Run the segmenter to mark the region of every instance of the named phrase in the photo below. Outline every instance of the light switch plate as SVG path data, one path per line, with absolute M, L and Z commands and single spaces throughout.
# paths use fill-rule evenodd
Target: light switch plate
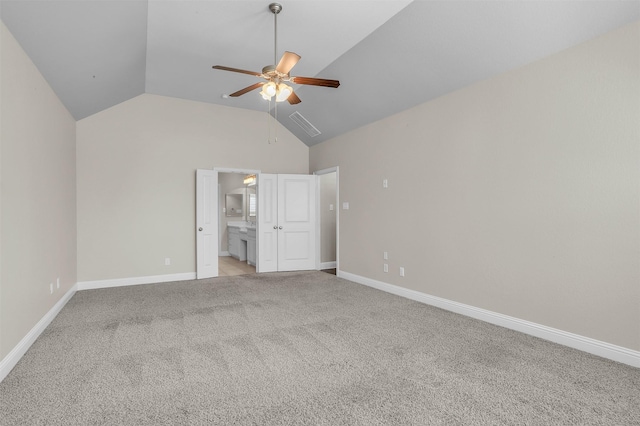
M 343 210 L 349 210 L 349 202 L 343 202 Z

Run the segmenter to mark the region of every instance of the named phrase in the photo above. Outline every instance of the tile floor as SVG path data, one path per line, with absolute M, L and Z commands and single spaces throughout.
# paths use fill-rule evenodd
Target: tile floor
M 218 272 L 218 276 L 234 276 L 239 275 L 252 274 L 256 273 L 256 268 L 245 261 L 240 261 L 230 256 L 220 256 L 219 259 Z

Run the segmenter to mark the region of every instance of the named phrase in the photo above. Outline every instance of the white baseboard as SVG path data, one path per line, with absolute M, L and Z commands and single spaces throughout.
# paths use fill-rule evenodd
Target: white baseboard
M 630 349 L 535 323 L 449 300 L 379 281 L 347 272 L 338 270 L 336 276 L 393 294 L 477 319 L 547 340 L 605 358 L 640 368 L 640 352 Z
M 182 273 L 162 275 L 148 276 L 127 278 L 91 281 L 77 282 L 77 290 L 84 290 L 106 288 L 135 285 L 177 281 L 191 280 L 196 279 L 196 272 L 189 272 L 187 273 Z
M 77 291 L 77 283 L 64 294 L 62 298 L 54 305 L 13 349 L 0 362 L 0 383 L 7 376 L 30 347 Z
M 337 262 L 335 261 L 331 261 L 333 262 L 324 262 L 320 263 L 320 270 L 328 269 L 332 269 L 337 267 Z
M 219 258 L 220 256 L 224 256 L 229 257 L 230 255 L 231 254 L 227 251 L 222 251 L 218 253 Z

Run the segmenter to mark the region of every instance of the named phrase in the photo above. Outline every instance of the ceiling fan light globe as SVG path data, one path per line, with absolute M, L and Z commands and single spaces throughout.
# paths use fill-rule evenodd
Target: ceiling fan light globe
M 293 89 L 289 86 L 282 83 L 278 85 L 276 96 L 276 102 L 283 102 L 287 100 L 293 91 Z
M 270 98 L 275 95 L 276 95 L 277 91 L 276 86 L 274 82 L 268 82 L 263 85 L 263 89 L 262 91 Z
M 260 94 L 264 100 L 266 100 L 270 101 L 277 91 L 276 86 L 274 82 L 266 82 L 262 87 Z

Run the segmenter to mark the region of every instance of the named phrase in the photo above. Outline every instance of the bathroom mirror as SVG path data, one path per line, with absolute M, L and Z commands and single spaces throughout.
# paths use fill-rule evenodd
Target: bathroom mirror
M 226 194 L 225 198 L 225 202 L 226 216 L 229 217 L 239 217 L 243 216 L 243 194 Z

